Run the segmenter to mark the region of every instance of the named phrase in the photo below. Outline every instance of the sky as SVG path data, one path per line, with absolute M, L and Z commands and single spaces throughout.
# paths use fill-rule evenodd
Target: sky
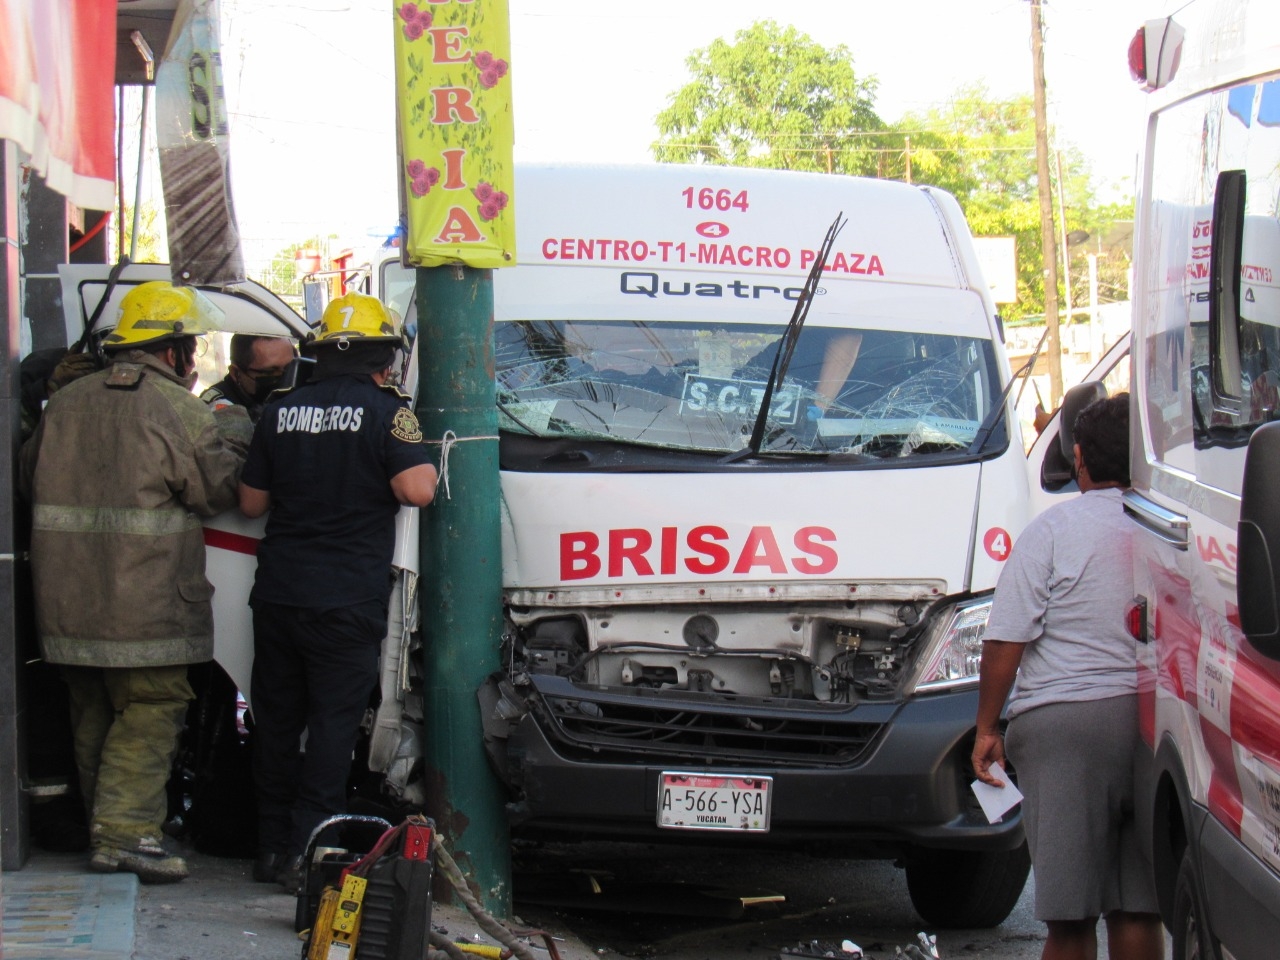
M 959 86 L 981 81 L 995 97 L 1031 93 L 1030 7 L 1026 0 L 787 0 L 783 3 L 758 0 L 510 0 L 516 161 L 649 162 L 657 133 L 654 118 L 689 76 L 685 61 L 692 52 L 766 18 L 794 26 L 824 46 L 846 45 L 859 75 L 878 78 L 877 113 L 892 126 L 903 113 L 943 105 Z M 317 233 L 368 238 L 394 225 L 397 218 L 391 0 L 221 0 L 224 79 L 230 116 L 233 191 L 248 262 Z M 1051 119 L 1060 138 L 1082 149 L 1092 166 L 1099 192 L 1106 200 L 1131 191 L 1143 100 L 1127 71 L 1126 46 L 1143 19 L 1164 13 L 1165 0 L 1059 0 L 1046 4 L 1046 70 Z

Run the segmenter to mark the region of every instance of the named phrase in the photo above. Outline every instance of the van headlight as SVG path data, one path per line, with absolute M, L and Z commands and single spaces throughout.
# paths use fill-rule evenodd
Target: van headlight
M 955 605 L 947 614 L 942 627 L 931 635 L 919 661 L 921 665 L 910 692 L 926 692 L 972 685 L 978 681 L 983 639 L 993 599 L 989 596 L 981 600 Z

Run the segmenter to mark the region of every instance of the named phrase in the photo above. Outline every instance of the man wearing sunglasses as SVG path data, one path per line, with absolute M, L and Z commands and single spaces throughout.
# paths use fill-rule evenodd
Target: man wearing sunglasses
M 291 340 L 281 337 L 236 334 L 231 339 L 228 373 L 222 380 L 206 389 L 199 398 L 217 410 L 233 404 L 245 407 L 251 421 L 256 424 L 271 393 L 280 386 L 287 368 L 297 354 Z

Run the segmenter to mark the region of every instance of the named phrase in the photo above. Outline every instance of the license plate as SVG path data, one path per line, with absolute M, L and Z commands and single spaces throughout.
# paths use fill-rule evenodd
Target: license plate
M 772 777 L 744 775 L 717 775 L 677 772 L 662 772 L 660 780 L 657 823 L 659 827 L 675 829 L 728 831 L 733 832 L 769 832 Z

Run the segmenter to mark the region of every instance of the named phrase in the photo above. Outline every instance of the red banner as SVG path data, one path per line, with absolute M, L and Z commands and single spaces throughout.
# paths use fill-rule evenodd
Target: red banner
M 109 210 L 114 204 L 114 86 L 116 43 L 116 0 L 0 0 L 0 138 L 14 141 L 30 155 L 30 164 L 52 188 L 80 207 Z

